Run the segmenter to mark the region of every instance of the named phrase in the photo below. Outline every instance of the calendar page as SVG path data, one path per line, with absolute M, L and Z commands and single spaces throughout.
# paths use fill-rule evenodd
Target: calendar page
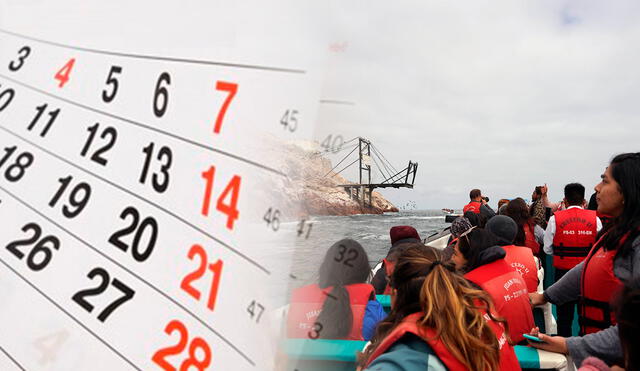
M 278 228 L 279 221 L 294 218 L 278 205 L 278 185 L 286 183 L 287 176 L 279 166 L 279 141 L 312 137 L 323 84 L 323 6 L 294 1 L 59 1 L 0 1 L 0 349 L 0 370 L 194 370 L 217 369 L 250 370 L 273 369 L 279 323 L 267 314 L 275 309 L 271 298 L 285 296 L 290 261 L 286 251 L 278 251 L 279 241 L 293 238 Z

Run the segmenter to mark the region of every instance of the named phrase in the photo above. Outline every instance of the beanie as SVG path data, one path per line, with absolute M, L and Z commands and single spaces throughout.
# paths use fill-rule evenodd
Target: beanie
M 513 219 L 507 216 L 503 215 L 497 215 L 490 219 L 487 223 L 485 227 L 488 231 L 495 235 L 499 239 L 502 244 L 512 244 L 517 234 L 518 229 L 517 225 Z
M 420 241 L 421 239 L 416 229 L 410 226 L 395 226 L 390 229 L 390 236 L 392 245 L 398 241 L 403 239 L 410 238 L 414 238 Z

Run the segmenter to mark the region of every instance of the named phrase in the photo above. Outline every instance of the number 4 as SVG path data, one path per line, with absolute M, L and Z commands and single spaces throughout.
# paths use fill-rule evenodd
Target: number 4
M 75 58 L 71 58 L 56 74 L 54 78 L 59 81 L 59 83 L 58 87 L 61 88 L 66 84 L 69 79 L 69 76 L 72 70 L 75 63 Z

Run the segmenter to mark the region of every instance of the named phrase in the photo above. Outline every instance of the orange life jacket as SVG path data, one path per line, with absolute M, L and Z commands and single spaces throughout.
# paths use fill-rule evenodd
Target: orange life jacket
M 609 303 L 612 297 L 622 288 L 623 284 L 615 275 L 613 271 L 614 267 L 614 258 L 618 249 L 606 251 L 600 246 L 603 238 L 601 237 L 592 248 L 584 262 L 581 279 L 581 296 L 579 304 L 579 320 L 582 335 L 597 332 L 616 324 L 614 313 L 612 313 Z M 629 235 L 625 235 L 619 243 L 619 247 L 623 245 Z
M 572 208 L 554 213 L 556 229 L 553 241 L 553 266 L 558 269 L 569 270 L 582 261 L 588 254 L 595 241 L 597 233 L 597 219 L 595 211 L 576 208 Z
M 523 227 L 525 237 L 525 241 L 524 242 L 525 246 L 531 249 L 534 255 L 538 255 L 538 254 L 540 250 L 540 246 L 535 237 L 534 226 L 527 222 Z
M 309 333 L 317 330 L 313 327 L 321 311 L 325 301 L 332 291 L 332 286 L 322 289 L 316 284 L 312 284 L 297 289 L 293 291 L 288 313 L 287 334 L 288 338 L 308 338 L 314 336 Z M 345 286 L 349 294 L 350 305 L 353 314 L 353 318 L 351 330 L 349 334 L 344 340 L 364 340 L 362 333 L 363 321 L 367 304 L 374 293 L 374 288 L 369 284 L 353 284 Z
M 417 322 L 421 317 L 423 313 L 414 313 L 404 318 L 402 322 L 393 329 L 378 345 L 368 360 L 367 367 L 378 357 L 383 354 L 404 335 L 408 333 L 415 334 L 424 340 L 430 347 L 442 363 L 451 371 L 464 371 L 468 370 L 463 363 L 454 357 L 437 335 L 437 331 L 433 329 L 418 326 Z M 503 328 L 500 324 L 490 320 L 489 316 L 485 316 L 489 324 L 496 335 L 500 348 L 500 370 L 520 370 L 519 362 L 512 347 L 508 343 Z
M 483 204 L 479 201 L 472 201 L 463 207 L 463 213 L 468 212 L 466 211 L 471 211 L 477 214 L 481 213 L 480 212 L 480 208 L 482 205 Z
M 524 280 L 529 293 L 537 292 L 537 288 L 539 283 L 537 267 L 533 253 L 531 249 L 523 246 L 510 245 L 508 246 L 502 246 L 506 253 L 504 260 L 518 273 L 521 275 Z
M 527 287 L 522 277 L 516 272 L 512 268 L 503 258 L 490 263 L 479 267 L 465 274 L 464 277 L 473 282 L 479 286 L 490 295 L 494 302 L 495 308 L 499 315 L 505 318 L 509 326 L 511 338 L 516 344 L 525 339 L 522 334 L 530 332 L 535 325 L 529 300 Z

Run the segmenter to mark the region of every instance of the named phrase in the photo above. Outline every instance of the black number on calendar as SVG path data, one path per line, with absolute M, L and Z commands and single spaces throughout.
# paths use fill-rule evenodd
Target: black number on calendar
M 68 202 L 62 206 L 62 212 L 65 217 L 70 219 L 79 215 L 86 206 L 89 201 L 91 194 L 91 189 L 90 185 L 84 182 L 77 183 L 69 193 Z M 73 178 L 72 176 L 67 176 L 67 177 L 59 179 L 60 187 L 49 203 L 49 207 L 54 207 L 70 185 Z
M 105 103 L 110 103 L 115 97 L 117 93 L 119 86 L 119 82 L 115 75 L 122 73 L 122 67 L 116 66 L 112 66 L 110 71 L 107 77 L 106 84 L 110 89 L 105 88 L 102 92 L 102 98 Z
M 13 89 L 9 88 L 9 89 L 2 90 L 0 93 L 0 112 L 1 112 L 10 104 L 13 99 L 15 95 L 15 91 Z
M 117 140 L 117 130 L 112 127 L 108 127 L 100 132 L 100 139 L 102 139 L 104 144 L 99 148 L 93 152 L 90 158 L 93 161 L 103 166 L 107 166 L 108 159 L 102 156 L 111 149 Z M 91 148 L 94 140 L 99 131 L 100 125 L 101 124 L 97 123 L 87 128 L 89 135 L 81 152 L 81 156 L 86 157 L 86 156 Z
M 153 102 L 153 111 L 156 117 L 160 118 L 165 114 L 168 104 L 169 99 L 168 92 L 166 86 L 161 86 L 164 82 L 168 87 L 171 83 L 171 78 L 168 72 L 163 72 L 159 77 L 156 85 Z
M 287 129 L 291 132 L 293 132 L 297 129 L 298 125 L 298 120 L 296 116 L 297 116 L 298 112 L 297 110 L 286 110 L 280 121 L 281 125 L 283 125 L 283 129 Z
M 53 256 L 53 250 L 59 250 L 60 246 L 59 240 L 57 237 L 50 235 L 42 237 L 42 229 L 37 223 L 28 223 L 21 230 L 26 233 L 32 232 L 31 236 L 27 238 L 14 241 L 10 243 L 5 248 L 19 259 L 22 260 L 25 256 L 25 252 L 19 247 L 34 245 L 26 257 L 27 265 L 32 271 L 39 271 L 45 268 L 50 262 Z
M 258 324 L 265 309 L 265 307 L 260 303 L 259 303 L 255 300 L 253 300 L 249 305 L 247 308 L 247 312 L 249 313 L 251 319 L 255 319 L 256 323 Z
M 98 267 L 92 270 L 88 273 L 87 277 L 93 280 L 96 278 L 100 281 L 98 286 L 82 290 L 73 295 L 72 299 L 90 314 L 94 309 L 94 305 L 92 304 L 85 298 L 102 294 L 109 288 L 109 284 L 121 291 L 122 295 L 103 309 L 97 317 L 102 323 L 120 306 L 134 297 L 135 291 L 114 277 L 112 281 L 107 271 L 102 268 Z
M 267 211 L 263 217 L 263 219 L 267 224 L 267 226 L 271 228 L 274 231 L 278 231 L 280 225 L 280 221 L 279 219 L 280 215 L 280 211 L 277 209 L 273 209 L 271 206 Z
M 15 72 L 19 70 L 23 66 L 24 62 L 31 52 L 31 48 L 28 46 L 23 46 L 18 52 L 18 56 L 17 60 L 14 60 L 10 62 L 9 66 L 9 70 L 13 72 Z
M 332 135 L 328 135 L 323 141 L 320 146 L 325 149 L 325 152 L 330 152 L 335 153 L 339 152 L 344 144 L 344 140 L 342 136 L 340 135 L 336 135 L 335 137 Z
M 310 233 L 313 225 L 314 224 L 304 219 L 298 223 L 297 234 L 298 237 L 302 236 L 306 232 L 305 239 L 309 239 Z
M 156 159 L 161 165 L 159 172 L 154 172 L 152 176 L 152 186 L 155 191 L 159 193 L 162 193 L 166 191 L 168 187 L 170 178 L 169 172 L 172 162 L 172 153 L 171 149 L 163 145 L 157 152 Z M 145 184 L 149 170 L 150 165 L 153 157 L 155 144 L 152 142 L 141 151 L 145 154 L 145 160 L 139 181 L 140 183 Z
M 1 170 L 6 163 L 7 166 L 4 175 L 7 180 L 11 182 L 17 182 L 23 177 L 26 171 L 34 162 L 34 156 L 28 152 L 23 152 L 17 155 L 12 163 L 8 161 L 13 158 L 18 146 L 13 146 L 4 148 L 4 155 L 0 159 L 0 168 Z
M 158 235 L 158 226 L 156 220 L 152 217 L 148 217 L 140 221 L 140 214 L 136 208 L 129 206 L 122 211 L 120 218 L 126 221 L 129 216 L 131 220 L 130 224 L 124 228 L 116 232 L 109 238 L 109 242 L 126 253 L 131 246 L 131 251 L 134 259 L 139 262 L 143 262 L 147 260 L 153 251 Z M 121 239 L 133 233 L 134 233 L 133 239 L 130 245 Z M 146 244 L 140 244 L 145 235 L 148 235 L 148 239 L 146 239 Z
M 59 108 L 48 113 L 48 119 L 45 119 L 46 122 L 40 133 L 40 137 L 45 137 L 58 116 L 60 112 Z M 30 132 L 33 130 L 39 121 L 43 114 L 47 109 L 48 105 L 44 104 L 36 107 L 36 111 L 37 111 L 35 116 L 27 128 Z

